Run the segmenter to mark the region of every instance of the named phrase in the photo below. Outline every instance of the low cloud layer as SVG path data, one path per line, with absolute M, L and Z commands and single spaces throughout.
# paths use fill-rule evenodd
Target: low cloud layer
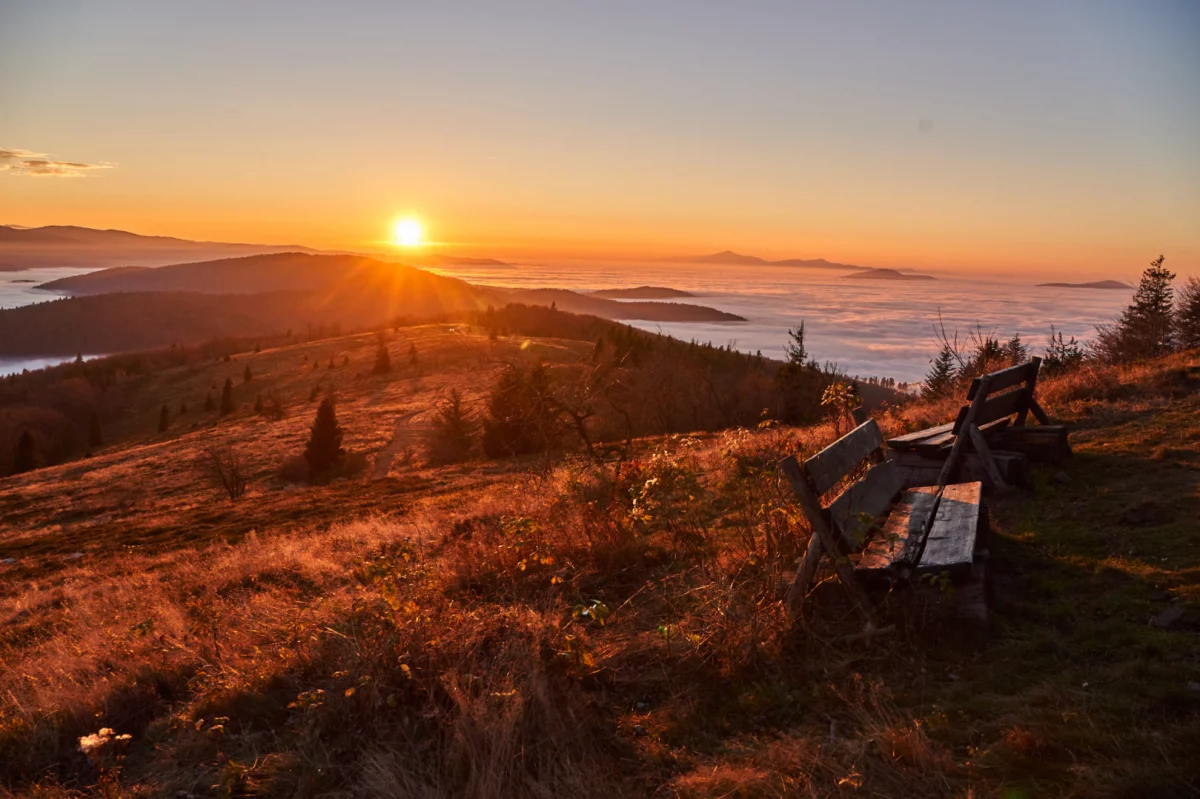
M 48 154 L 19 149 L 10 149 L 0 148 L 0 172 L 8 172 L 12 174 L 48 177 L 83 177 L 95 171 L 111 168 L 115 165 L 106 163 L 92 164 L 52 159 Z

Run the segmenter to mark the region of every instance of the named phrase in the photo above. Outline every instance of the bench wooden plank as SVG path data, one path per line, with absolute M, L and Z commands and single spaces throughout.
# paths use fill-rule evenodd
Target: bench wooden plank
M 982 426 L 994 421 L 1011 416 L 1028 406 L 1026 390 L 1020 389 L 1001 394 L 989 395 L 982 403 L 973 421 L 976 425 Z M 961 425 L 956 428 L 956 432 L 961 432 Z
M 954 422 L 945 424 L 895 437 L 887 440 L 887 447 L 900 450 L 909 449 L 927 439 L 953 430 Z
M 864 521 L 868 517 L 873 520 L 887 512 L 893 501 L 901 490 L 900 473 L 894 461 L 884 461 L 873 466 L 864 477 L 841 493 L 828 507 L 831 520 L 851 549 L 856 549 L 871 526 Z
M 989 394 L 996 393 L 1028 381 L 1036 375 L 1040 358 L 1037 365 L 1032 361 L 1020 364 L 990 373 Z M 968 401 L 973 400 L 978 393 L 979 379 L 974 379 L 972 383 L 967 396 Z
M 946 487 L 920 561 L 917 567 L 918 572 L 949 570 L 969 570 L 973 561 L 981 511 L 982 493 L 982 484 L 977 482 L 950 485 Z M 913 491 L 936 491 L 936 487 L 921 487 Z
M 924 455 L 935 457 L 943 457 L 953 444 L 956 438 L 954 433 L 938 435 L 920 443 L 914 447 L 910 448 Z M 985 438 L 989 438 L 1008 427 L 1010 421 L 1007 416 L 980 426 L 980 432 L 984 434 Z
M 804 467 L 818 495 L 823 494 L 836 485 L 873 452 L 881 447 L 883 442 L 881 433 L 875 420 L 869 420 L 804 462 Z
M 934 494 L 922 491 L 905 491 L 888 517 L 881 531 L 865 549 L 855 570 L 869 574 L 887 571 L 894 563 L 902 558 L 914 540 L 923 530 L 934 502 Z

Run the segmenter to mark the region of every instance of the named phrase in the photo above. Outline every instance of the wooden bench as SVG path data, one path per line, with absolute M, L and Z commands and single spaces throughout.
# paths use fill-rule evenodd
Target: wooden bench
M 901 470 L 904 485 L 916 485 L 933 481 L 940 483 L 956 478 L 980 479 L 990 488 L 1001 490 L 1014 483 L 1025 483 L 1028 478 L 1028 461 L 1055 462 L 1070 455 L 1066 427 L 1053 424 L 1036 400 L 1035 391 L 1041 359 L 1036 357 L 1027 362 L 973 379 L 967 394 L 968 403 L 961 407 L 954 422 L 888 439 L 888 447 Z M 960 450 L 949 474 L 942 476 L 943 464 L 956 448 Z M 1030 413 L 1039 422 L 1037 426 L 1025 425 Z M 968 447 L 963 447 L 961 441 L 965 436 Z
M 959 614 L 975 618 L 986 617 L 983 583 L 988 525 L 979 481 L 946 486 L 941 492 L 935 485 L 904 490 L 898 463 L 884 458 L 882 434 L 874 420 L 869 420 L 801 464 L 794 456 L 781 460 L 780 467 L 789 480 L 814 533 L 787 598 L 789 612 L 796 612 L 809 589 L 822 557 L 831 554 L 840 579 L 870 623 L 872 606 L 861 584 L 880 579 L 890 582 L 932 572 L 947 573 L 959 589 Z M 821 497 L 843 486 L 835 498 L 825 505 Z M 866 472 L 856 479 L 850 479 L 866 465 Z

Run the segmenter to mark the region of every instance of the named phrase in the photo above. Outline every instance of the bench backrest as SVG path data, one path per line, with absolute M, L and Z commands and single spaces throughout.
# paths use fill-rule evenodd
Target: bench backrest
M 976 425 L 981 427 L 992 422 L 1017 414 L 1016 425 L 1022 425 L 1032 403 L 1041 359 L 1035 356 L 1030 361 L 985 375 L 972 381 L 967 396 L 969 404 L 961 407 L 953 429 L 955 435 L 960 434 L 969 408 L 973 405 L 978 406 L 973 421 Z
M 871 526 L 870 522 L 887 511 L 902 487 L 899 471 L 895 463 L 884 458 L 882 435 L 875 421 L 870 419 L 804 462 L 802 471 L 817 497 L 829 491 L 851 474 L 865 461 L 870 460 L 873 464 L 864 476 L 847 488 L 823 510 L 851 548 L 860 543 L 863 532 Z

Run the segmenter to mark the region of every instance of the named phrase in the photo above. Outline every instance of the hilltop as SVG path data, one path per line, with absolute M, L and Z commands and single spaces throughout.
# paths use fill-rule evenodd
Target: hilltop
M 669 262 L 719 264 L 734 265 L 765 265 L 788 266 L 821 269 L 852 270 L 866 270 L 872 267 L 867 267 L 831 262 L 824 259 L 786 259 L 771 261 L 755 256 L 741 254 L 728 250 L 706 255 L 673 257 L 661 260 Z
M 1043 287 L 1083 288 L 1088 289 L 1105 289 L 1114 290 L 1119 289 L 1132 290 L 1133 287 L 1120 281 L 1112 280 L 1078 283 L 1054 282 L 1037 284 L 1038 287 Z
M 843 276 L 848 279 L 908 281 L 917 280 L 934 280 L 935 278 L 929 275 L 919 274 L 904 273 L 894 269 L 886 268 L 880 268 Z
M 1049 412 L 1073 425 L 1074 460 L 1034 472 L 1035 493 L 1016 492 L 992 502 L 994 623 L 988 635 L 963 630 L 897 592 L 884 609 L 899 630 L 870 644 L 844 640 L 849 610 L 828 581 L 796 628 L 782 614 L 778 590 L 809 532 L 774 464 L 783 454 L 815 452 L 836 435 L 831 428 L 719 422 L 720 402 L 703 406 L 714 426 L 685 434 L 694 399 L 660 389 L 664 376 L 755 374 L 754 358 L 657 340 L 638 370 L 655 377 L 629 406 L 652 424 L 660 407 L 681 428 L 599 443 L 596 460 L 580 451 L 432 466 L 422 452 L 439 400 L 455 387 L 476 413 L 507 363 L 545 362 L 564 386 L 571 370 L 596 361 L 590 335 L 613 323 L 538 310 L 535 317 L 493 315 L 492 326 L 578 325 L 580 339 L 488 334 L 486 326 L 432 325 L 389 331 L 393 373 L 370 375 L 378 340 L 369 335 L 287 344 L 138 371 L 126 360 L 120 384 L 128 414 L 105 428 L 109 442 L 87 458 L 0 480 L 0 575 L 0 787 L 24 795 L 63 796 L 74 790 L 250 794 L 683 796 L 874 795 L 1189 795 L 1197 785 L 1189 756 L 1200 727 L 1200 695 L 1195 689 L 1200 493 L 1200 392 L 1180 374 L 1187 357 L 1040 380 L 1038 393 Z M 307 435 L 314 386 L 334 393 L 354 469 L 323 485 L 307 486 L 286 476 Z M 224 495 L 204 466 L 213 445 L 238 451 L 250 487 L 236 503 Z M 890 433 L 945 419 L 947 407 L 918 404 L 878 416 Z M 195 401 L 228 377 L 235 383 L 236 409 L 227 416 L 201 411 Z M 78 740 L 104 727 L 129 737 L 84 756 Z M 278 395 L 285 411 L 277 421 L 249 407 L 256 393 Z M 168 431 L 154 427 L 162 403 L 173 409 Z M 717 400 L 745 394 L 712 381 Z M 627 334 L 602 333 L 606 352 Z
M 17 270 L 44 267 L 98 267 L 127 265 L 156 266 L 191 260 L 277 252 L 318 252 L 312 249 L 296 245 L 266 245 L 194 241 L 164 236 L 146 236 L 119 230 L 100 230 L 76 226 L 49 226 L 26 228 L 0 225 L 0 262 L 5 262 L 8 268 Z
M 646 286 L 629 288 L 620 288 L 597 290 L 588 293 L 592 296 L 613 299 L 664 299 L 696 297 L 694 293 L 666 287 Z

